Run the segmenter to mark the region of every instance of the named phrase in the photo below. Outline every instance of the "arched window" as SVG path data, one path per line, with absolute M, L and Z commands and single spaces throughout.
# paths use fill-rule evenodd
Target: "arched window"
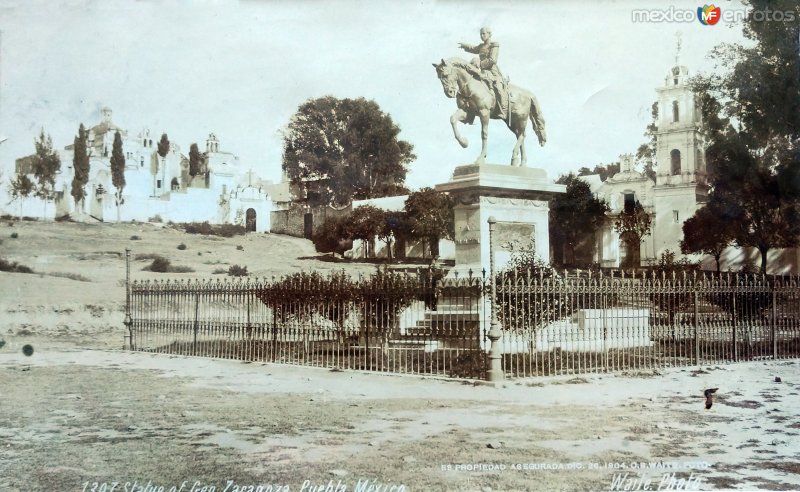
M 673 149 L 670 154 L 671 158 L 671 175 L 679 175 L 681 172 L 681 154 L 679 150 Z
M 679 106 L 677 101 L 673 101 L 672 106 L 673 118 L 673 122 L 678 122 L 679 120 Z

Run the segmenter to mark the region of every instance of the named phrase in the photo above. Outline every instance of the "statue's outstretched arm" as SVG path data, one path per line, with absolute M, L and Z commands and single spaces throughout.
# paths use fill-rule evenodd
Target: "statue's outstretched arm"
M 464 50 L 471 53 L 476 54 L 480 51 L 479 50 L 477 46 L 464 43 L 459 43 L 459 47 Z

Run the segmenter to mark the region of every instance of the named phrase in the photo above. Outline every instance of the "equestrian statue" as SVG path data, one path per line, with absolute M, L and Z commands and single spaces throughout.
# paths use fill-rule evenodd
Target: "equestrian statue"
M 491 40 L 492 30 L 485 26 L 480 31 L 482 43 L 477 45 L 459 44 L 459 48 L 479 56 L 469 62 L 459 58 L 442 59 L 440 64 L 433 63 L 447 97 L 456 99 L 458 109 L 450 118 L 455 138 L 465 149 L 468 145 L 468 140 L 460 135 L 457 123 L 473 124 L 476 116 L 480 119 L 482 144 L 481 152 L 474 164 L 485 164 L 487 153 L 488 127 L 490 119 L 499 119 L 504 121 L 508 127 L 517 137 L 511 160 L 511 166 L 524 166 L 527 160 L 524 142 L 528 118 L 530 119 L 541 146 L 546 143 L 545 123 L 536 98 L 530 91 L 507 83 L 497 65 L 500 44 Z

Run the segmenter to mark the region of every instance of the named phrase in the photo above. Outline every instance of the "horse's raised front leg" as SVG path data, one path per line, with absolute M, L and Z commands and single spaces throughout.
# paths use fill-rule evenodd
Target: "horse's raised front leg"
M 481 126 L 481 136 L 482 142 L 481 153 L 474 163 L 480 165 L 485 164 L 487 153 L 487 146 L 489 129 L 490 115 L 488 111 L 482 111 L 479 116 L 480 116 Z
M 462 109 L 458 109 L 450 118 L 450 120 L 455 138 L 463 148 L 468 147 L 469 141 L 461 135 L 458 129 L 457 123 L 464 123 L 467 121 L 468 117 L 467 113 Z

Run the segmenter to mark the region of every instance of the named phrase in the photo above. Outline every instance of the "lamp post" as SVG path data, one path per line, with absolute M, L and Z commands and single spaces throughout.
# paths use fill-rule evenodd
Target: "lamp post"
M 487 380 L 491 382 L 496 382 L 504 380 L 504 373 L 502 369 L 501 358 L 501 352 L 499 340 L 502 336 L 496 316 L 495 302 L 496 298 L 495 266 L 494 255 L 494 231 L 497 220 L 492 216 L 488 218 L 489 230 L 490 276 L 491 289 L 490 308 L 490 329 L 487 335 L 490 341 L 489 366 L 487 373 Z

